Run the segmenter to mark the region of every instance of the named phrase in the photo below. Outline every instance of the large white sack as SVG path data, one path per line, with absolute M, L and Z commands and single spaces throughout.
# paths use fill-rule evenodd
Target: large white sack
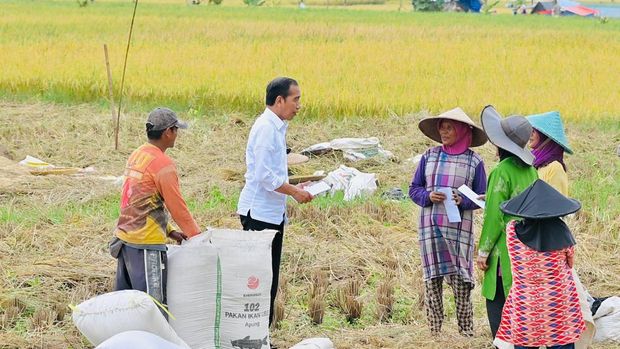
M 150 332 L 168 341 L 176 344 L 184 348 L 189 348 L 185 342 L 177 335 L 168 323 L 151 297 L 142 291 L 132 290 L 123 290 L 100 295 L 85 301 L 76 306 L 72 315 L 74 324 L 85 337 L 95 346 L 120 333 L 134 330 Z
M 184 349 L 184 347 L 177 345 L 149 332 L 139 331 L 126 331 L 113 336 L 96 347 L 95 349 Z
M 607 341 L 616 342 L 620 342 L 620 297 L 615 296 L 606 299 L 603 301 L 593 317 L 596 328 L 596 332 L 594 338 L 594 342 L 603 342 Z
M 310 338 L 306 339 L 290 348 L 291 349 L 334 349 L 334 346 L 331 340 L 327 338 Z
M 197 236 L 181 246 L 175 245 L 168 246 L 168 274 L 167 293 L 168 309 L 174 317 L 168 320 L 176 333 L 193 349 L 214 347 L 214 328 L 216 312 L 215 304 L 217 288 L 217 249 L 209 243 L 198 243 Z
M 271 266 L 271 247 L 276 231 L 250 231 L 211 229 L 206 233 L 201 234 L 191 239 L 178 248 L 171 249 L 168 258 L 168 299 L 170 310 L 177 320 L 172 320 L 173 326 L 179 331 L 179 335 L 190 344 L 193 349 L 202 349 L 216 347 L 224 349 L 254 349 L 269 348 L 269 314 L 272 273 Z M 183 285 L 177 285 L 172 274 L 183 273 Z M 201 299 L 202 305 L 191 299 Z
M 212 242 L 218 247 L 221 270 L 221 317 L 219 325 L 216 321 L 216 327 L 220 327 L 222 349 L 253 349 L 270 348 L 269 335 L 270 294 L 272 278 L 271 252 L 273 239 L 277 231 L 246 231 L 214 229 Z

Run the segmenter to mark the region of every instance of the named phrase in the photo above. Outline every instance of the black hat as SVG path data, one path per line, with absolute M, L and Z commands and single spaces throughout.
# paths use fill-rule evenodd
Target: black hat
M 538 179 L 531 185 L 518 195 L 507 201 L 503 202 L 500 206 L 501 211 L 508 215 L 535 220 L 566 216 L 577 211 L 581 208 L 581 204 L 576 200 L 565 197 L 551 186 L 542 180 Z
M 520 241 L 534 250 L 544 252 L 560 250 L 572 246 L 576 243 L 567 225 L 559 218 L 577 211 L 582 207 L 579 202 L 564 196 L 544 181 L 538 179 L 520 194 L 500 205 L 501 211 L 509 215 L 524 218 L 524 220 L 517 223 L 515 229 L 517 237 Z

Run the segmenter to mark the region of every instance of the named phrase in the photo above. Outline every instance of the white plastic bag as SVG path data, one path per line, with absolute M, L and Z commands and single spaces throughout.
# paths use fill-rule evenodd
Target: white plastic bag
M 108 339 L 96 347 L 95 349 L 183 349 L 184 347 L 178 345 L 163 339 L 160 337 L 151 333 L 142 331 L 127 331 L 118 334 Z
M 179 337 L 168 323 L 151 297 L 142 291 L 132 290 L 124 290 L 105 294 L 92 298 L 77 305 L 72 314 L 73 322 L 82 334 L 95 346 L 120 333 L 133 330 L 150 332 L 168 341 L 185 348 L 189 348 L 185 342 Z
M 354 168 L 341 165 L 339 168 L 329 173 L 327 177 L 322 180 L 332 187 L 331 192 L 332 196 L 337 190 L 344 190 L 345 193 L 344 200 L 349 201 L 359 196 L 368 195 L 372 195 L 377 188 L 376 181 L 376 175 L 372 173 L 364 173 Z
M 348 201 L 360 196 L 365 196 L 372 195 L 377 188 L 376 182 L 376 178 L 375 174 L 371 173 L 359 173 L 358 175 L 352 178 L 347 189 L 345 191 L 344 201 Z

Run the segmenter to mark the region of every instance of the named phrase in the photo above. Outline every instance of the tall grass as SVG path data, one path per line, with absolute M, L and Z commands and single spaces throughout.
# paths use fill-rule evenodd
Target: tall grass
M 301 83 L 305 114 L 313 117 L 381 116 L 426 110 L 437 112 L 458 105 L 474 115 L 486 104 L 494 104 L 505 113 L 531 113 L 557 109 L 568 119 L 617 118 L 620 113 L 618 74 L 620 70 L 620 20 L 602 24 L 592 19 L 432 14 L 306 9 L 187 6 L 182 2 L 166 3 L 142 1 L 139 5 L 126 79 L 128 105 L 145 104 L 169 104 L 186 109 L 259 112 L 266 83 L 275 76 L 288 75 L 297 78 Z M 0 94 L 12 97 L 34 97 L 61 102 L 104 101 L 107 85 L 102 45 L 109 44 L 115 87 L 119 85 L 122 62 L 133 2 L 96 2 L 80 9 L 74 1 L 46 1 L 28 2 L 9 0 L 0 4 L 0 47 L 2 66 L 0 73 Z

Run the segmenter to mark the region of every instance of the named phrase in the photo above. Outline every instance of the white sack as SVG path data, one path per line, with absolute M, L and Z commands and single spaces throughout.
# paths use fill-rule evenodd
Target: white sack
M 189 240 L 179 247 L 170 251 L 168 258 L 168 299 L 171 311 L 176 319 L 172 322 L 179 331 L 179 335 L 192 345 L 193 349 L 211 348 L 220 345 L 222 349 L 254 349 L 269 348 L 269 321 L 270 293 L 272 276 L 271 263 L 271 247 L 276 231 L 250 231 L 211 229 L 206 233 L 201 234 Z M 183 281 L 171 282 L 171 276 L 176 273 L 183 273 Z M 184 282 L 177 286 L 176 282 Z
M 118 334 L 108 339 L 96 347 L 95 349 L 183 349 L 183 347 L 165 340 L 158 336 L 148 332 L 140 331 L 127 331 Z
M 291 349 L 334 349 L 334 346 L 331 340 L 327 338 L 310 338 L 306 339 L 290 348 Z
M 615 296 L 606 299 L 602 302 L 596 313 L 593 317 L 596 328 L 596 332 L 594 338 L 594 342 L 606 342 L 604 341 L 620 342 L 620 297 Z
M 205 348 L 213 344 L 214 336 L 213 327 L 216 315 L 215 306 L 217 287 L 217 249 L 209 243 L 203 244 L 193 243 L 191 239 L 181 246 L 175 245 L 168 245 L 168 269 L 167 298 L 169 310 L 174 317 L 169 319 L 170 324 L 179 336 L 192 348 Z
M 75 325 L 84 336 L 95 346 L 120 333 L 133 330 L 150 332 L 168 341 L 185 348 L 189 348 L 185 342 L 180 339 L 161 313 L 158 307 L 145 292 L 134 290 L 124 290 L 105 294 L 92 298 L 77 305 L 73 312 L 72 318 Z
M 244 348 L 253 349 L 270 348 L 269 335 L 270 294 L 272 278 L 271 252 L 273 239 L 277 231 L 272 230 L 251 232 L 245 231 L 215 229 L 213 233 L 213 244 L 218 247 L 221 267 L 221 321 L 220 328 L 222 349 Z

